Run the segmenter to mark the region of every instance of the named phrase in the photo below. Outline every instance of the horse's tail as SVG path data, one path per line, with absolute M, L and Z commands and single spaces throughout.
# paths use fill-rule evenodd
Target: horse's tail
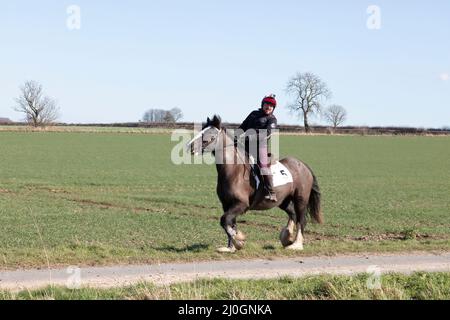
M 309 199 L 308 204 L 309 213 L 313 219 L 314 220 L 319 224 L 323 223 L 323 214 L 321 210 L 321 194 L 318 182 L 316 177 L 310 168 L 310 171 L 313 177 L 313 183 L 312 188 Z

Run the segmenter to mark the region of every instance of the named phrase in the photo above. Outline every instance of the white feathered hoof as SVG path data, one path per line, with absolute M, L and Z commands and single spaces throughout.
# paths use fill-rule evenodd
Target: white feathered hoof
M 244 247 L 245 241 L 240 240 L 236 238 L 237 235 L 232 238 L 232 242 L 234 246 L 237 250 L 240 250 Z
M 235 236 L 235 240 L 236 239 L 240 241 L 243 241 L 243 243 L 246 239 L 246 235 L 242 232 L 239 230 L 238 230 Z
M 237 250 L 233 247 L 219 247 L 217 250 L 218 253 L 233 253 Z
M 285 247 L 289 246 L 293 244 L 295 239 L 294 238 L 294 234 L 289 232 L 288 228 L 284 227 L 281 231 L 280 234 L 280 238 L 281 244 Z
M 303 244 L 299 243 L 294 243 L 294 244 L 288 246 L 285 248 L 289 250 L 302 251 L 304 249 L 303 246 Z

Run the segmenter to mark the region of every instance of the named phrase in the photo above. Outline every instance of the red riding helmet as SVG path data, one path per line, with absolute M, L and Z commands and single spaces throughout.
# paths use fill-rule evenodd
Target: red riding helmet
M 262 108 L 265 103 L 273 105 L 274 109 L 277 105 L 277 102 L 275 98 L 277 96 L 274 94 L 270 94 L 272 95 L 265 96 L 262 101 L 261 104 L 261 106 Z

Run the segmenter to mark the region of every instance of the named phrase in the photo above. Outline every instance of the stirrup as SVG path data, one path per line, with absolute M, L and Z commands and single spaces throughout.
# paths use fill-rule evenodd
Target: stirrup
M 269 192 L 269 193 L 265 195 L 265 199 L 268 200 L 276 202 L 278 201 L 276 197 L 276 194 L 271 192 Z

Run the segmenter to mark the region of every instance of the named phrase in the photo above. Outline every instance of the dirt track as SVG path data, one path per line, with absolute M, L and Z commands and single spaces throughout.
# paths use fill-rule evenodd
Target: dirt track
M 24 270 L 0 272 L 0 289 L 17 290 L 38 288 L 52 284 L 56 285 L 77 287 L 78 286 L 105 287 L 122 286 L 136 283 L 142 281 L 147 281 L 159 284 L 165 284 L 195 280 L 201 278 L 215 278 L 219 277 L 233 279 L 276 278 L 282 276 L 299 276 L 323 274 L 351 274 L 367 272 L 391 272 L 410 273 L 416 271 L 445 271 L 450 272 L 450 252 L 437 254 L 368 255 L 339 256 L 329 257 L 302 257 L 287 259 L 215 261 L 191 263 L 183 263 L 128 266 L 96 267 L 89 267 L 77 269 Z

